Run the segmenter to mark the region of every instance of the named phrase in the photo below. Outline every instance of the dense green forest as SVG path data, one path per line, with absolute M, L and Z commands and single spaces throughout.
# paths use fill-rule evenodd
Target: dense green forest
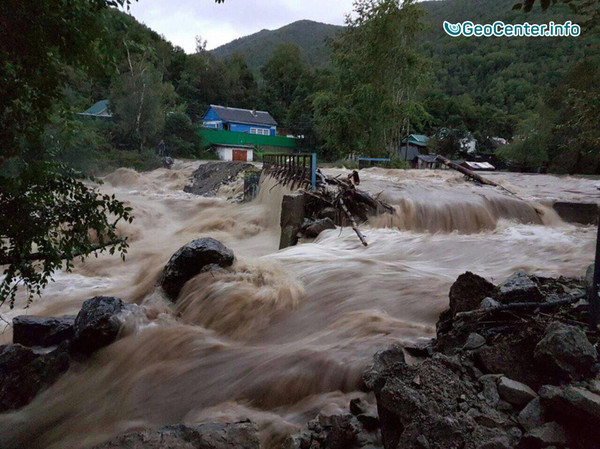
M 237 53 L 244 55 L 248 67 L 258 75 L 262 66 L 266 64 L 273 53 L 279 45 L 292 43 L 298 46 L 301 50 L 304 61 L 311 67 L 328 67 L 331 49 L 327 42 L 337 34 L 343 27 L 306 20 L 301 20 L 287 25 L 276 30 L 262 30 L 251 35 L 240 38 L 210 51 L 219 58 L 228 58 Z
M 449 0 L 407 4 L 399 14 L 396 1 L 362 2 L 358 4 L 383 6 L 366 21 L 339 27 L 303 20 L 274 31 L 265 30 L 208 52 L 200 39 L 195 53 L 189 55 L 128 15 L 114 8 L 104 12 L 108 43 L 116 50 L 113 61 L 93 77 L 65 65 L 64 101 L 71 112 L 83 111 L 97 100 L 110 99 L 115 122 L 59 120 L 47 127 L 46 141 L 61 158 L 84 172 L 101 172 L 117 165 L 131 165 L 141 169 L 159 165 L 154 150 L 161 140 L 172 155 L 179 157 L 211 157 L 194 131 L 208 106 L 213 103 L 271 111 L 282 132 L 302 136 L 301 148 L 319 151 L 323 159 L 334 160 L 359 154 L 388 155 L 398 150 L 403 137 L 412 132 L 433 136 L 432 151 L 460 157 L 460 138 L 474 136 L 482 153 L 496 150 L 489 137 L 501 137 L 513 142 L 497 154 L 517 166 L 537 167 L 544 165 L 557 172 L 597 172 L 597 142 L 590 136 L 583 145 L 575 137 L 589 131 L 576 132 L 561 121 L 585 100 L 597 77 L 582 75 L 596 70 L 600 39 L 595 31 L 585 31 L 579 38 L 452 38 L 445 34 L 441 23 L 469 20 L 478 23 L 564 22 L 578 19 L 566 5 L 559 4 L 545 11 L 537 7 L 528 13 L 513 10 L 514 0 Z M 379 20 L 386 27 L 384 33 L 369 25 Z M 583 97 L 568 100 L 578 89 Z M 403 101 L 389 100 L 402 95 Z

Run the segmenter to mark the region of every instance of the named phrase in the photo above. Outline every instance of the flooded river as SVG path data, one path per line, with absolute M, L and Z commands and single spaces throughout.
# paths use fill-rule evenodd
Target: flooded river
M 519 197 L 466 182 L 461 175 L 447 171 L 412 171 L 372 169 L 361 172 L 362 187 L 397 208 L 396 217 L 378 218 L 362 228 L 370 244 L 363 248 L 351 229 L 328 230 L 313 241 L 278 252 L 280 201 L 286 189 L 267 178 L 263 183 L 260 196 L 251 204 L 236 204 L 226 201 L 227 189 L 215 198 L 198 197 L 181 191 L 196 164 L 178 161 L 173 169 L 140 174 L 123 168 L 106 177 L 101 189 L 132 205 L 136 220 L 120 229 L 132 242 L 126 261 L 105 255 L 77 264 L 73 273 L 57 273 L 55 280 L 27 311 L 18 302 L 16 310 L 0 310 L 7 320 L 18 314 L 53 315 L 76 314 L 85 298 L 107 294 L 145 306 L 146 318 L 132 318 L 125 325 L 122 338 L 95 354 L 89 363 L 72 367 L 59 381 L 22 410 L 0 416 L 0 448 L 84 448 L 98 444 L 119 433 L 167 424 L 250 419 L 259 425 L 263 447 L 274 447 L 324 408 L 346 407 L 350 398 L 365 395 L 357 391 L 361 374 L 375 351 L 391 343 L 432 337 L 438 315 L 446 308 L 449 287 L 459 274 L 469 270 L 498 282 L 519 268 L 543 275 L 582 276 L 594 253 L 595 228 L 565 224 L 546 204 L 549 199 L 596 200 L 598 181 L 576 178 L 533 175 L 493 174 L 493 179 L 516 192 Z M 153 294 L 153 287 L 166 261 L 181 245 L 204 235 L 214 237 L 230 247 L 238 257 L 231 272 L 201 274 L 186 284 L 175 307 Z M 12 338 L 9 328 L 1 335 L 4 344 Z

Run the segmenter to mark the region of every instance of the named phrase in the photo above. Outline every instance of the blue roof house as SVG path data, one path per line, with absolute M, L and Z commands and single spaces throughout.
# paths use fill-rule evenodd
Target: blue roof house
M 206 128 L 236 132 L 268 136 L 275 136 L 277 132 L 277 123 L 274 119 L 268 112 L 220 106 L 218 105 L 211 105 L 208 110 L 203 119 L 203 126 Z

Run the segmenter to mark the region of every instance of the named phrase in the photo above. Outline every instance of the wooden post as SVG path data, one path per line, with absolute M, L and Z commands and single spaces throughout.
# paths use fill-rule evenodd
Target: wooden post
M 317 157 L 316 153 L 312 153 L 311 158 L 311 181 L 312 191 L 316 190 L 316 177 L 317 161 Z
M 590 316 L 590 326 L 592 331 L 597 331 L 600 320 L 600 295 L 599 297 L 600 289 L 600 215 L 599 218 L 595 259 L 594 268 L 593 283 L 590 296 L 588 299 Z

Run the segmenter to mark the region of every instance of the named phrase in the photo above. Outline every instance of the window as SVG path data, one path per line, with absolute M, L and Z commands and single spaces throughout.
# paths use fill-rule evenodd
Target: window
M 270 131 L 269 129 L 257 128 L 250 128 L 250 132 L 251 134 L 264 135 L 270 135 Z

